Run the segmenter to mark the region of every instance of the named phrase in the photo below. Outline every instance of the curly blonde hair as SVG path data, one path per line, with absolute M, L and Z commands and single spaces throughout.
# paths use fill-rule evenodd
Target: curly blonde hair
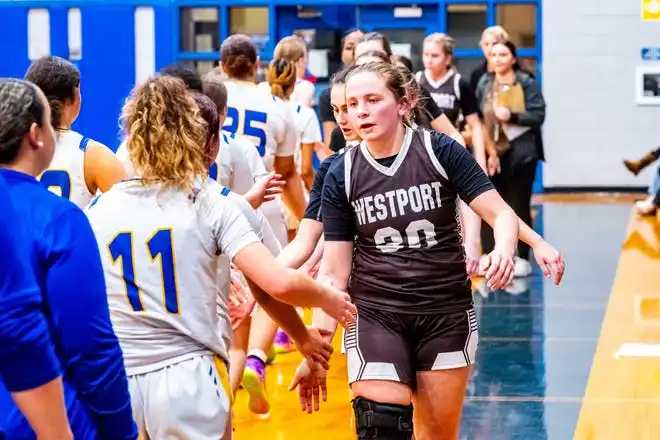
M 193 97 L 182 80 L 168 76 L 152 77 L 134 88 L 122 111 L 129 156 L 146 181 L 160 183 L 166 188 L 178 188 L 190 191 L 195 179 L 206 176 L 207 170 L 205 163 L 206 155 L 204 149 L 208 128 Z

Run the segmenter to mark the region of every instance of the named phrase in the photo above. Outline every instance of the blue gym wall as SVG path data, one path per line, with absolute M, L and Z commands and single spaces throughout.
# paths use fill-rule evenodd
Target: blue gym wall
M 300 0 L 261 1 L 255 0 L 124 0 L 0 0 L 0 48 L 3 55 L 0 65 L 0 77 L 22 77 L 29 65 L 28 52 L 28 13 L 31 8 L 46 8 L 50 16 L 50 54 L 70 58 L 67 35 L 69 8 L 79 8 L 81 12 L 82 58 L 73 62 L 80 68 L 82 80 L 81 89 L 83 98 L 80 116 L 73 128 L 116 149 L 119 143 L 119 116 L 122 105 L 135 82 L 135 8 L 140 7 L 152 7 L 154 12 L 155 38 L 155 70 L 175 61 L 217 60 L 219 54 L 211 52 L 181 52 L 180 47 L 180 7 L 215 7 L 219 9 L 218 32 L 220 41 L 230 35 L 229 11 L 231 7 L 268 7 L 268 39 L 260 55 L 265 61 L 271 58 L 275 42 L 297 29 L 336 30 L 338 34 L 357 27 L 370 31 L 386 29 L 393 32 L 414 28 L 421 34 L 448 31 L 447 7 L 451 5 L 486 5 L 486 26 L 496 24 L 496 7 L 503 4 L 528 4 L 536 6 L 536 47 L 519 49 L 518 56 L 536 59 L 538 80 L 542 82 L 542 13 L 541 0 L 419 0 L 414 3 L 423 10 L 420 18 L 394 18 L 394 6 L 401 6 L 400 2 L 384 0 L 318 0 L 305 2 Z M 483 55 L 477 46 L 456 49 L 455 58 L 463 60 L 478 60 Z M 299 18 L 299 3 L 303 3 L 317 12 L 312 18 Z M 540 164 L 534 191 L 542 192 L 542 168 Z

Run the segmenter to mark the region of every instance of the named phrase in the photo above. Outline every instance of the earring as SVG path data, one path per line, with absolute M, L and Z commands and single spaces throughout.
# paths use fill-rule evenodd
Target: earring
M 41 141 L 38 141 L 37 144 L 39 147 L 43 147 L 44 145 L 45 144 Z

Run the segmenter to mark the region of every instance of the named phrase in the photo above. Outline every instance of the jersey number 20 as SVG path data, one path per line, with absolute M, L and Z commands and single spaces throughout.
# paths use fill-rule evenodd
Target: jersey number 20
M 232 107 L 227 107 L 227 120 L 232 120 L 229 124 L 224 126 L 223 129 L 231 133 L 236 133 L 251 138 L 257 148 L 259 154 L 262 158 L 265 154 L 267 140 L 266 133 L 264 129 L 267 123 L 267 113 L 251 110 L 245 110 Z
M 176 265 L 174 255 L 172 229 L 164 228 L 156 231 L 144 242 L 153 264 L 159 258 L 163 287 L 163 298 L 165 309 L 172 314 L 179 314 L 178 292 L 175 271 Z M 107 246 L 114 264 L 120 261 L 124 282 L 129 303 L 134 311 L 145 311 L 140 296 L 140 290 L 137 283 L 137 276 L 135 272 L 134 255 L 134 236 L 133 231 L 121 232 L 110 241 Z
M 406 236 L 404 244 L 404 238 L 399 231 L 391 227 L 386 227 L 378 229 L 373 237 L 377 248 L 385 253 L 391 253 L 396 252 L 403 248 L 409 249 L 422 248 L 422 247 L 429 248 L 437 245 L 437 243 L 434 224 L 427 220 L 418 220 L 410 222 L 405 231 Z M 425 239 L 425 243 L 419 238 L 422 233 Z

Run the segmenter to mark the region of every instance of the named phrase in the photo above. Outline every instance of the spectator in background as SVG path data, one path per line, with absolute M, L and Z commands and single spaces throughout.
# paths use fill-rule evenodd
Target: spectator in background
M 639 215 L 652 215 L 656 213 L 660 197 L 657 196 L 660 194 L 660 167 L 654 175 L 652 182 L 648 189 L 648 196 L 646 199 L 636 202 L 635 207 Z M 625 166 L 630 172 L 636 176 L 644 169 L 655 162 L 660 156 L 660 148 L 650 151 L 638 160 L 624 160 L 623 162 Z
M 329 155 L 333 153 L 329 148 L 331 143 L 332 133 L 337 126 L 331 104 L 330 87 L 327 87 L 321 94 L 319 98 L 319 115 L 322 126 L 323 140 L 327 150 L 322 154 L 316 153 L 320 161 L 324 160 Z M 357 29 L 347 32 L 341 41 L 341 57 L 343 65 L 342 69 L 353 64 L 355 58 L 354 55 L 355 47 L 359 38 L 365 33 L 362 30 Z
M 472 90 L 476 92 L 479 81 L 485 73 L 492 71 L 492 69 L 489 65 L 489 60 L 492 48 L 495 43 L 499 43 L 507 41 L 509 38 L 508 32 L 501 26 L 497 25 L 498 26 L 492 26 L 485 29 L 482 34 L 480 42 L 480 46 L 484 55 L 484 60 L 472 73 L 470 79 L 470 86 Z
M 540 87 L 532 75 L 519 69 L 517 65 L 515 44 L 508 42 L 493 44 L 489 61 L 493 71 L 482 75 L 477 88 L 477 97 L 480 104 L 486 129 L 493 141 L 496 153 L 488 158 L 488 166 L 493 184 L 503 198 L 527 225 L 532 226 L 531 209 L 532 188 L 538 161 L 545 159 L 541 139 L 541 127 L 545 118 L 545 102 Z M 518 257 L 515 264 L 515 276 L 523 277 L 531 274 L 531 266 L 529 262 L 529 246 L 522 242 L 518 242 Z M 489 225 L 482 223 L 481 235 L 482 245 L 482 253 L 486 255 L 493 250 L 494 242 L 493 232 Z

